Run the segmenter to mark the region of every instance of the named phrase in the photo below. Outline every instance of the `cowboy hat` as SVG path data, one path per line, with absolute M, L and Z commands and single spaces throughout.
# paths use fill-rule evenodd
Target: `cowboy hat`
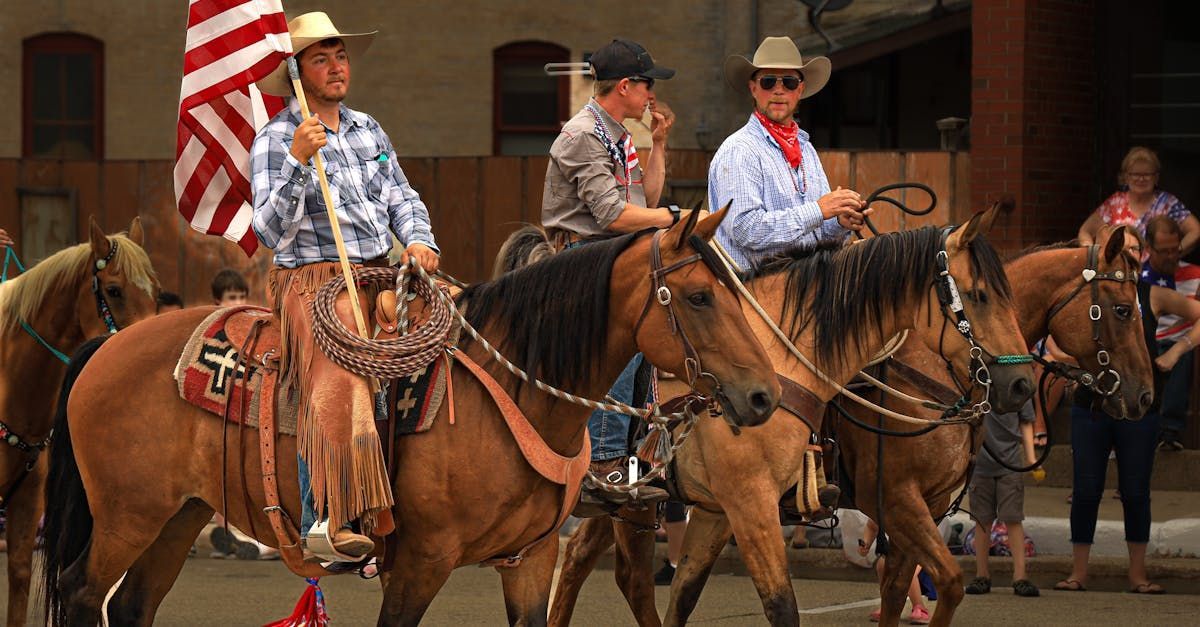
M 789 37 L 766 37 L 756 51 L 752 61 L 742 56 L 734 55 L 727 58 L 724 64 L 724 71 L 727 83 L 736 90 L 744 89 L 754 73 L 761 69 L 794 69 L 801 72 L 805 87 L 801 98 L 808 98 L 820 91 L 827 84 L 831 71 L 831 63 L 827 57 L 816 57 L 805 63 L 795 43 Z
M 369 47 L 378 31 L 366 33 L 341 33 L 334 25 L 325 12 L 310 12 L 296 17 L 288 23 L 288 28 L 294 55 L 299 55 L 301 51 L 311 45 L 327 39 L 335 38 L 343 40 L 350 59 L 358 59 Z M 293 96 L 291 80 L 288 75 L 287 64 L 285 60 L 268 75 L 255 83 L 263 93 L 279 96 Z

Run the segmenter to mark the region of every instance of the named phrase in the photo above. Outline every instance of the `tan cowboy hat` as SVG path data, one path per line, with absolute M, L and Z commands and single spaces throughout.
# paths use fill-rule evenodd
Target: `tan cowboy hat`
M 334 25 L 325 12 L 310 12 L 296 17 L 288 23 L 288 28 L 294 55 L 298 55 L 302 50 L 311 45 L 330 38 L 337 38 L 342 40 L 352 61 L 361 57 L 369 47 L 378 31 L 366 33 L 342 33 Z M 263 93 L 279 96 L 292 96 L 291 81 L 288 75 L 286 60 L 256 84 Z
M 728 57 L 724 64 L 724 71 L 727 83 L 736 90 L 746 89 L 747 84 L 754 72 L 761 69 L 794 69 L 802 72 L 804 83 L 802 98 L 811 97 L 821 90 L 827 83 L 831 73 L 831 61 L 825 57 L 816 57 L 805 63 L 795 43 L 788 37 L 767 37 L 756 50 L 752 61 L 742 56 L 736 55 Z

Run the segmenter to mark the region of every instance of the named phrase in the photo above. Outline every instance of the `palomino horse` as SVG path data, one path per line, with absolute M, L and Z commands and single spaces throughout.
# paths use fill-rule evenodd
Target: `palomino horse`
M 1104 400 L 1105 411 L 1138 419 L 1152 402 L 1152 368 L 1143 338 L 1135 281 L 1139 270 L 1138 262 L 1121 249 L 1125 239 L 1122 226 L 1095 255 L 1090 265 L 1088 248 L 1054 246 L 1033 250 L 1006 263 L 1023 339 L 1029 346 L 1048 335 L 1094 377 L 1097 387 L 1109 393 Z M 983 429 L 946 426 L 915 437 L 882 437 L 842 420 L 835 423 L 843 462 L 852 480 L 857 508 L 879 522 L 878 499 L 882 493 L 883 527 L 891 540 L 881 588 L 882 603 L 881 624 L 897 625 L 904 605 L 905 593 L 918 563 L 929 573 L 938 591 L 938 603 L 930 624 L 948 625 L 963 595 L 963 575 L 933 520 L 948 510 L 955 491 L 966 482 L 972 459 L 982 445 Z M 893 358 L 915 369 L 930 380 L 916 384 L 900 370 L 891 367 L 891 384 L 910 394 L 930 394 L 933 387 L 951 385 L 935 354 L 909 341 Z M 892 430 L 912 430 L 898 422 L 857 407 L 852 412 L 862 422 Z M 898 400 L 888 408 L 929 416 L 929 412 Z
M 35 535 L 42 515 L 46 465 L 38 453 L 49 442 L 56 400 L 66 366 L 57 354 L 68 353 L 88 338 L 109 332 L 100 303 L 106 303 L 112 325 L 121 328 L 155 313 L 158 284 L 148 257 L 141 246 L 143 235 L 139 220 L 135 218 L 127 235 L 105 235 L 93 220 L 90 225 L 91 241 L 62 250 L 0 286 L 0 421 L 0 500 L 7 511 L 8 587 L 7 625 L 25 625 Z
M 898 330 L 912 329 L 909 341 L 939 349 L 965 382 L 972 361 L 967 341 L 942 320 L 946 313 L 934 293 L 939 278 L 936 259 L 945 246 L 951 275 L 965 294 L 987 294 L 987 300 L 963 303 L 976 337 L 987 353 L 1025 354 L 1008 301 L 1008 286 L 995 253 L 981 236 L 996 215 L 994 210 L 978 216 L 943 240 L 942 232 L 932 227 L 873 238 L 835 251 L 825 250 L 777 260 L 750 282 L 749 287 L 771 319 L 787 323 L 795 345 L 808 354 L 835 382 L 846 383 Z M 775 625 L 796 625 L 800 616 L 789 576 L 778 513 L 779 496 L 803 477 L 804 452 L 821 415 L 794 416 L 781 409 L 766 425 L 737 434 L 710 420 L 699 425 L 676 456 L 676 479 L 686 497 L 695 502 L 685 536 L 684 554 L 675 575 L 666 623 L 683 624 L 694 607 L 712 565 L 732 533 L 756 587 L 768 619 Z M 584 522 L 569 543 L 551 614 L 551 624 L 567 625 L 581 584 L 603 551 L 617 538 L 617 579 L 640 625 L 659 625 L 651 577 L 654 536 L 628 523 L 595 517 Z M 809 388 L 824 402 L 837 393 L 796 360 L 748 304 L 745 313 L 779 373 Z M 994 405 L 1017 408 L 1033 391 L 1028 365 L 1002 366 L 991 363 Z M 633 512 L 622 512 L 624 518 L 650 523 Z
M 148 625 L 182 567 L 192 540 L 222 501 L 222 484 L 261 474 L 257 433 L 232 428 L 223 445 L 236 447 L 243 437 L 248 454 L 221 467 L 222 420 L 180 400 L 171 372 L 190 334 L 211 309 L 196 309 L 166 314 L 136 325 L 105 342 L 78 376 L 57 427 L 73 447 L 53 450 L 47 522 L 46 577 L 48 614 L 56 624 L 96 624 L 105 593 L 125 572 L 125 580 L 109 604 L 110 620 L 120 624 Z M 601 396 L 637 351 L 665 370 L 684 372 L 687 366 L 705 373 L 697 381 L 698 390 L 721 398 L 729 419 L 747 427 L 764 422 L 774 410 L 781 392 L 768 358 L 747 325 L 734 293 L 718 279 L 719 268 L 706 244 L 725 215 L 721 211 L 698 223 L 693 218 L 666 231 L 634 234 L 574 249 L 467 291 L 459 298 L 475 327 L 539 379 L 593 397 Z M 416 625 L 454 568 L 516 554 L 539 539 L 546 538 L 500 571 L 509 622 L 544 625 L 557 553 L 556 521 L 564 501 L 564 487 L 543 478 L 522 455 L 493 397 L 456 358 L 453 398 L 457 421 L 450 425 L 445 402 L 431 431 L 395 441 L 399 469 L 395 480 L 396 568 L 387 575 L 379 624 Z M 544 394 L 499 366 L 477 341 L 458 349 L 487 368 L 553 450 L 568 456 L 584 450 L 589 409 Z M 248 490 L 228 490 L 228 522 L 272 545 L 261 482 L 251 481 Z M 280 476 L 296 476 L 295 438 L 280 437 L 277 445 Z M 293 521 L 300 518 L 297 482 L 282 481 L 282 502 Z

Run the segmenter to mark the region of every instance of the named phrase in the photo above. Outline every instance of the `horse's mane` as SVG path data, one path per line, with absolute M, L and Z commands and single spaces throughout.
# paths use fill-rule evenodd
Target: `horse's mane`
M 18 277 L 6 281 L 0 288 L 0 330 L 7 330 L 17 325 L 19 320 L 31 320 L 36 318 L 43 308 L 46 300 L 61 291 L 68 290 L 74 299 L 74 287 L 91 276 L 91 244 L 86 242 L 59 251 L 29 269 Z M 112 262 L 113 271 L 123 273 L 128 281 L 152 296 L 156 280 L 152 264 L 145 250 L 123 234 L 108 235 L 109 240 L 118 243 L 117 253 Z
M 1072 240 L 1046 244 L 1035 244 L 1019 251 L 1009 256 L 1005 259 L 1005 263 L 1011 262 L 1029 255 L 1046 251 L 1081 248 L 1078 238 Z
M 782 316 L 794 341 L 811 325 L 813 330 L 815 357 L 821 361 L 844 364 L 851 350 L 858 351 L 868 336 L 864 331 L 873 328 L 881 332 L 885 316 L 906 299 L 923 296 L 937 276 L 936 257 L 942 246 L 941 230 L 935 227 L 884 234 L 847 246 L 825 244 L 815 249 L 794 249 L 764 263 L 754 276 L 759 277 L 786 274 L 787 279 Z M 981 236 L 968 245 L 972 279 L 993 289 L 1001 307 L 1012 299 L 1010 287 L 996 251 Z
M 495 279 L 505 274 L 553 255 L 555 251 L 542 227 L 531 224 L 526 224 L 511 234 L 503 243 L 496 257 L 491 278 Z
M 503 338 L 493 342 L 508 358 L 531 374 L 552 385 L 565 386 L 587 381 L 603 353 L 608 335 L 609 298 L 610 280 L 614 261 L 641 234 L 629 234 L 570 249 L 513 271 L 494 280 L 469 287 L 458 298 L 460 305 L 465 306 L 470 323 L 482 331 L 489 325 L 503 334 Z

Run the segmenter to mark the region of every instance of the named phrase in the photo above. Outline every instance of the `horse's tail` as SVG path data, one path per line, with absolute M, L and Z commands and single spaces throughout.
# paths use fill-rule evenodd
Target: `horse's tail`
M 83 557 L 90 542 L 93 520 L 70 437 L 67 410 L 68 400 L 75 381 L 86 364 L 109 336 L 105 335 L 88 341 L 78 348 L 69 363 L 59 397 L 54 422 L 54 438 L 49 451 L 49 471 L 46 487 L 46 505 L 43 534 L 44 538 L 41 592 L 48 624 L 59 625 L 66 623 L 66 614 L 63 602 L 68 591 L 59 585 L 61 572 Z
M 541 260 L 554 254 L 554 248 L 542 227 L 530 224 L 526 224 L 509 236 L 502 245 L 496 257 L 493 269 L 492 279 L 498 278 L 504 274 Z

